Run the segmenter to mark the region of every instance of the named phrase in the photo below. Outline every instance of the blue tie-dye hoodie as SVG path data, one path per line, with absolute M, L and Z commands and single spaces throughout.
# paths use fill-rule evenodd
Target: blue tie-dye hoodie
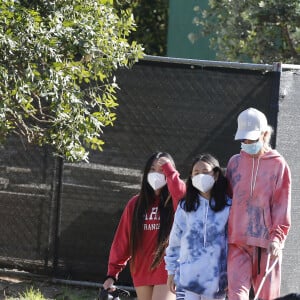
M 165 263 L 166 261 L 166 269 L 169 275 L 175 275 L 175 283 L 184 289 L 211 298 L 225 298 L 225 290 L 227 286 L 227 223 L 229 214 L 230 206 L 226 206 L 222 211 L 216 212 L 211 209 L 208 200 L 199 195 L 200 205 L 196 211 L 186 212 L 182 203 L 178 207 L 175 214 L 173 226 L 170 235 L 169 244 L 166 250 Z M 226 203 L 231 204 L 231 199 L 228 198 Z

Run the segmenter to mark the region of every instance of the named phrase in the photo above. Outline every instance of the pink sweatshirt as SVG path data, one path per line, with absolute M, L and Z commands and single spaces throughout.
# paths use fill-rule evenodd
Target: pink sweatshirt
M 229 243 L 267 248 L 271 241 L 278 241 L 284 248 L 284 243 L 290 228 L 291 222 L 291 176 L 289 167 L 283 157 L 275 150 L 271 150 L 258 158 L 255 158 L 243 151 L 231 158 L 228 163 L 226 175 L 229 181 L 230 187 L 233 194 L 228 229 Z

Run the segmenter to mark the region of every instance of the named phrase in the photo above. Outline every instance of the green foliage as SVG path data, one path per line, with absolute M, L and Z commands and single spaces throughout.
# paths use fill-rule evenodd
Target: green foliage
M 129 38 L 129 42 L 135 40 L 142 44 L 145 49 L 145 53 L 149 55 L 156 55 L 165 56 L 167 49 L 167 34 L 168 16 L 168 12 L 169 0 L 124 0 L 118 2 L 123 9 L 131 9 L 135 19 L 137 26 L 138 30 L 134 31 Z
M 101 137 L 103 128 L 112 125 L 116 118 L 114 111 L 117 105 L 116 92 L 118 86 L 113 72 L 120 67 L 131 67 L 143 54 L 142 46 L 133 41 L 128 43 L 128 38 L 136 26 L 129 10 L 115 10 L 112 0 L 18 0 L 1 0 L 0 6 L 0 136 L 3 142 L 10 133 L 16 133 L 30 142 L 40 145 L 50 145 L 56 154 L 64 157 L 70 161 L 88 160 L 88 148 L 102 150 L 103 141 Z
M 195 16 L 196 24 L 201 26 L 201 34 L 210 35 L 211 47 L 215 49 L 218 59 L 232 61 L 263 63 L 269 63 L 278 62 L 300 64 L 300 0 L 209 0 L 209 7 L 207 10 L 195 9 L 196 17 Z
M 20 300 L 45 300 L 45 298 L 42 294 L 38 289 L 36 290 L 31 287 L 28 291 L 27 289 L 20 298 Z
M 22 293 L 19 294 L 18 298 L 6 298 L 6 300 L 46 300 L 46 299 L 42 294 L 39 289 L 35 289 L 32 287 L 28 288 L 30 289 L 26 289 L 26 291 Z
M 64 287 L 63 290 L 59 291 L 58 295 L 54 297 L 56 298 L 54 299 L 61 300 L 66 300 L 70 299 L 75 300 L 85 300 L 96 299 L 98 293 L 99 292 L 92 289 L 74 288 L 72 289 L 68 287 Z M 28 288 L 26 288 L 25 292 L 19 292 L 17 297 L 7 297 L 4 299 L 9 300 L 46 300 L 49 298 L 46 298 L 43 294 L 38 288 L 32 286 Z M 52 300 L 52 295 L 51 298 Z

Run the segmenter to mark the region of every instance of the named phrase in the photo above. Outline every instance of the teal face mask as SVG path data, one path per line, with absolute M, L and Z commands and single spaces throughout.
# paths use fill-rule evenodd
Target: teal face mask
M 251 155 L 257 154 L 262 148 L 263 146 L 263 144 L 260 140 L 256 142 L 251 144 L 246 144 L 242 142 L 241 145 L 241 149 L 247 153 Z

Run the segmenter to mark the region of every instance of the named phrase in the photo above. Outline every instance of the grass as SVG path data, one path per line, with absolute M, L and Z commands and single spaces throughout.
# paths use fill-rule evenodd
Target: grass
M 16 298 L 11 298 L 13 297 L 6 298 L 6 300 L 47 300 L 38 289 L 36 290 L 32 287 L 31 286 L 29 290 L 28 288 L 25 292 L 21 293 L 18 294 L 20 295 Z
M 93 300 L 97 298 L 98 294 L 98 292 L 97 291 L 82 289 L 78 290 L 70 289 L 69 287 L 65 287 L 62 294 L 57 297 L 56 299 L 59 300 Z
M 68 287 L 64 287 L 58 295 L 54 298 L 46 298 L 38 288 L 31 287 L 25 290 L 25 292 L 21 292 L 15 297 L 6 297 L 5 300 L 59 300 L 89 300 L 96 299 L 97 297 L 97 291 L 90 290 L 78 289 L 75 290 Z
M 96 300 L 98 296 L 99 290 L 97 287 L 91 287 L 76 285 L 61 284 L 53 283 L 49 281 L 45 280 L 33 280 L 23 279 L 23 280 L 15 278 L 0 277 L 0 300 Z M 131 295 L 127 298 L 121 297 L 121 299 L 132 300 L 136 300 L 136 295 Z

